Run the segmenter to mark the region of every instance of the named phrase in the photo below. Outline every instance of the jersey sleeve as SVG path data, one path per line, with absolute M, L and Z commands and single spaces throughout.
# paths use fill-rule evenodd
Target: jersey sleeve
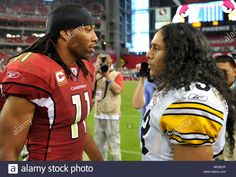
M 4 74 L 2 83 L 3 93 L 8 96 L 9 95 L 13 95 L 26 98 L 30 100 L 44 97 L 48 97 L 52 91 L 52 84 L 49 83 L 51 79 L 50 71 L 50 67 L 48 66 L 44 66 L 40 63 L 33 61 L 36 59 L 33 57 L 40 57 L 37 55 L 32 54 L 28 59 L 22 62 L 22 60 L 18 60 L 14 61 L 14 59 L 9 63 L 4 71 Z
M 174 102 L 169 105 L 162 116 L 160 121 L 160 125 L 162 130 L 169 138 L 170 142 L 174 144 L 197 145 L 209 145 L 214 143 L 219 135 L 220 135 L 221 129 L 225 122 L 226 116 L 225 108 L 223 103 L 219 100 L 214 103 L 209 97 L 206 101 L 203 97 L 193 101 L 192 99 L 186 98 L 182 100 L 181 99 Z M 217 99 L 212 99 L 215 101 Z

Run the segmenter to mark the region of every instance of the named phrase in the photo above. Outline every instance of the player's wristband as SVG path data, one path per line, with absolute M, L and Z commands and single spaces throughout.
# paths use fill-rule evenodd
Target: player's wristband
M 112 80 L 106 80 L 107 83 L 110 84 L 114 81 Z

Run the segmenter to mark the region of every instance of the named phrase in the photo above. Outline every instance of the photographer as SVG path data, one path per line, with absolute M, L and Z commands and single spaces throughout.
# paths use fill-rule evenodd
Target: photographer
M 95 140 L 101 151 L 105 160 L 107 160 L 107 151 L 108 145 L 110 148 L 110 160 L 121 160 L 120 149 L 120 118 L 121 94 L 123 87 L 123 78 L 122 74 L 112 69 L 112 60 L 109 55 L 102 54 L 97 57 L 96 66 L 96 75 L 95 92 L 96 90 L 95 99 Z
M 133 96 L 132 103 L 133 107 L 136 109 L 141 109 L 142 113 L 141 120 L 140 119 L 139 137 L 141 133 L 140 133 L 143 117 L 144 114 L 146 110 L 146 107 L 149 103 L 152 97 L 154 91 L 156 87 L 156 84 L 150 77 L 148 66 L 148 63 L 144 62 L 137 64 L 136 67 L 137 73 L 134 75 L 136 75 L 138 79 L 138 83 Z

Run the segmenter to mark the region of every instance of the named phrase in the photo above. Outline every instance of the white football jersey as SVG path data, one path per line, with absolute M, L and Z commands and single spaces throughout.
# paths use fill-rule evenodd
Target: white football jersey
M 181 144 L 195 146 L 213 145 L 214 157 L 221 153 L 223 150 L 225 142 L 225 138 L 226 124 L 228 112 L 228 107 L 225 100 L 215 88 L 201 83 L 197 82 L 191 84 L 188 89 L 182 88 L 178 90 L 173 90 L 167 91 L 163 90 L 154 92 L 152 99 L 146 109 L 146 112 L 142 124 L 142 160 L 167 161 L 173 161 L 173 144 Z

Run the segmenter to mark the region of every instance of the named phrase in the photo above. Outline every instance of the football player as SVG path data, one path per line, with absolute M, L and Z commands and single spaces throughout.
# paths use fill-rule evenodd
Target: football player
M 17 56 L 13 58 L 7 66 L 4 72 L 3 85 L 3 91 L 7 98 L 0 117 L 0 160 L 17 160 L 23 146 L 27 139 L 28 160 L 82 160 L 83 149 L 86 152 L 91 160 L 103 160 L 102 156 L 91 135 L 85 120 L 91 110 L 92 104 L 92 86 L 94 78 L 94 67 L 88 60 L 93 53 L 98 39 L 95 33 L 93 18 L 89 12 L 82 6 L 75 4 L 67 4 L 59 7 L 52 11 L 47 20 L 46 31 L 46 35 L 38 40 L 34 44 Z
M 209 47 L 205 38 L 199 30 L 187 24 L 181 23 L 165 25 L 156 33 L 151 43 L 151 48 L 147 54 L 151 77 L 158 81 L 158 88 L 154 93 L 151 102 L 147 107 L 142 126 L 142 160 L 149 160 L 167 161 L 178 160 L 212 160 L 223 151 L 225 140 L 226 121 L 229 134 L 229 138 L 233 140 L 234 119 L 229 115 L 227 122 L 228 111 L 231 106 L 230 102 L 231 96 L 223 75 L 219 71 L 212 61 Z

